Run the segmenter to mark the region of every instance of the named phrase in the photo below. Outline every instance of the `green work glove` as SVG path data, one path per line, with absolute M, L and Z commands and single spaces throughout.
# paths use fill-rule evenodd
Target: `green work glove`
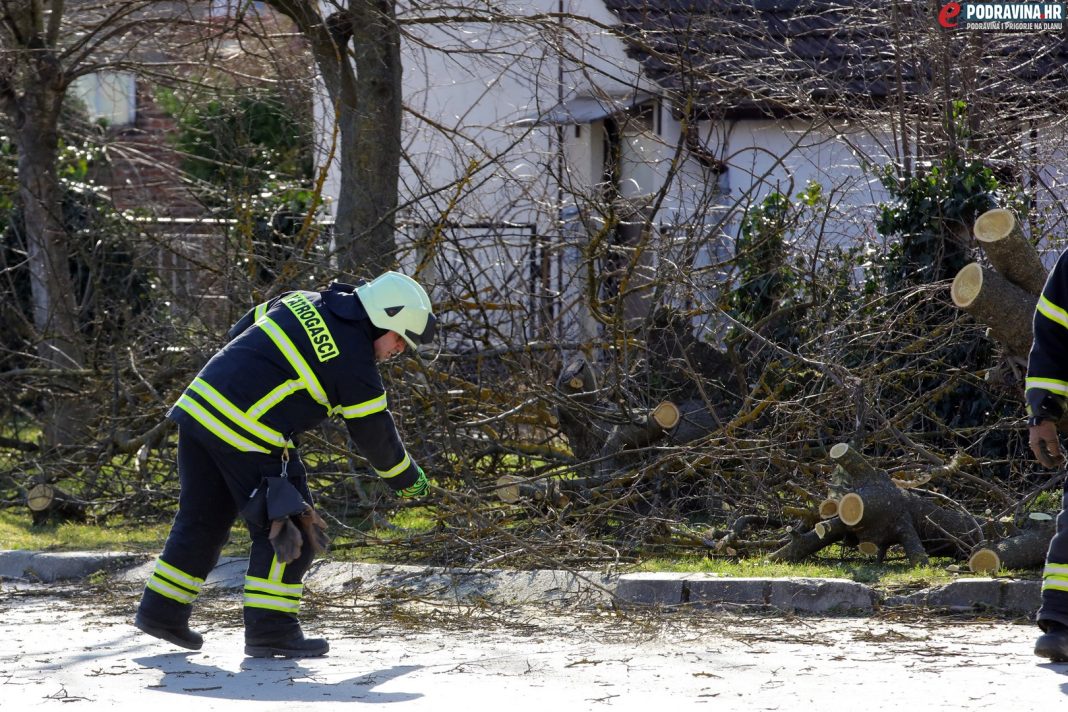
M 429 484 L 425 475 L 420 467 L 416 465 L 419 474 L 415 483 L 403 489 L 396 491 L 397 496 L 404 498 L 411 498 L 423 496 L 427 494 L 429 490 Z

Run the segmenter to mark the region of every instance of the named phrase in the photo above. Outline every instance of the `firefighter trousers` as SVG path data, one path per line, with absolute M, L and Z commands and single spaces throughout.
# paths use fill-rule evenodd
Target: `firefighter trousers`
M 241 509 L 264 477 L 277 476 L 281 471 L 281 456 L 241 452 L 194 428 L 182 427 L 179 433 L 177 462 L 180 485 L 179 506 L 165 546 L 148 581 L 140 603 L 139 614 L 162 626 L 187 626 L 196 599 L 208 575 L 215 566 Z M 244 585 L 244 619 L 246 643 L 264 644 L 291 639 L 301 633 L 297 616 L 303 591 L 302 579 L 314 556 L 310 546 L 305 546 L 299 558 L 287 564 L 278 561 L 268 537 L 270 528 L 245 521 L 252 542 Z M 308 504 L 312 502 L 304 467 L 299 457 L 291 451 L 287 471 L 288 478 Z
M 1056 532 L 1050 543 L 1044 568 L 1041 595 L 1042 602 L 1037 617 L 1039 626 L 1046 630 L 1046 623 L 1052 621 L 1068 626 L 1068 480 L 1066 480 L 1062 501 L 1062 508 L 1056 519 Z

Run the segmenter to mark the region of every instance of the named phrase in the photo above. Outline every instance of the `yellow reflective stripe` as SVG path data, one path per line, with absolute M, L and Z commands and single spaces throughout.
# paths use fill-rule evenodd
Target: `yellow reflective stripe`
M 176 401 L 176 406 L 183 409 L 217 437 L 243 452 L 257 452 L 269 454 L 270 450 L 243 437 L 216 418 L 195 401 L 184 394 Z
M 245 589 L 250 590 L 254 589 L 261 592 L 278 594 L 293 597 L 301 597 L 303 593 L 303 584 L 287 584 L 249 576 L 245 577 Z
M 1068 312 L 1055 304 L 1042 295 L 1039 299 L 1037 306 L 1037 311 L 1049 319 L 1059 324 L 1063 327 L 1068 328 Z
M 299 613 L 300 602 L 268 596 L 263 596 L 246 593 L 243 600 L 244 606 L 252 608 L 259 608 L 291 613 Z
M 257 420 L 264 414 L 269 411 L 276 405 L 295 392 L 305 388 L 304 381 L 297 379 L 293 379 L 285 382 L 268 393 L 250 408 L 247 413 L 249 417 Z
M 386 410 L 387 406 L 387 398 L 385 392 L 382 395 L 373 399 L 351 406 L 340 406 L 334 409 L 334 413 L 340 413 L 344 418 L 349 419 L 362 417 Z
M 1043 575 L 1063 575 L 1068 576 L 1068 564 L 1054 564 L 1050 563 L 1045 565 Z
M 1043 591 L 1048 589 L 1060 591 L 1068 591 L 1068 581 L 1061 582 L 1057 581 L 1050 581 L 1048 580 L 1043 582 L 1042 589 Z
M 163 575 L 177 583 L 182 584 L 199 591 L 204 583 L 204 579 L 195 577 L 180 570 L 167 563 L 161 559 L 157 559 L 154 572 Z
M 1068 382 L 1056 379 L 1037 377 L 1029 377 L 1025 379 L 1025 389 L 1037 388 L 1064 395 L 1068 395 Z
M 213 406 L 228 417 L 235 424 L 241 427 L 249 433 L 280 447 L 286 445 L 286 438 L 280 433 L 260 423 L 246 414 L 208 383 L 202 379 L 195 378 L 190 388 L 199 394 Z
M 275 555 L 272 559 L 272 563 L 268 575 L 268 581 L 279 583 L 281 582 L 286 566 L 286 564 L 279 561 Z
M 197 596 L 194 594 L 172 585 L 156 577 L 151 577 L 145 586 L 165 597 L 184 604 L 191 604 Z
M 302 326 L 306 334 L 319 362 L 325 362 L 341 354 L 328 328 L 325 320 L 309 299 L 302 292 L 293 292 L 280 300 L 295 315 Z
M 256 306 L 253 315 L 253 320 L 256 321 L 260 319 L 267 311 L 269 304 L 267 301 Z
M 268 335 L 304 383 L 313 399 L 330 410 L 330 405 L 325 393 L 313 371 L 284 331 L 270 317 L 264 316 L 257 323 Z
M 400 463 L 387 471 L 380 471 L 376 469 L 375 472 L 382 478 L 387 479 L 395 476 L 401 473 L 409 467 L 411 463 L 410 457 L 406 451 L 404 457 Z

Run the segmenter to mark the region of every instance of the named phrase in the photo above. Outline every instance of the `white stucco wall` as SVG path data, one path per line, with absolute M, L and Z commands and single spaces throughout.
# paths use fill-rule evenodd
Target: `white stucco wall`
M 1046 121 L 1037 127 L 1033 136 L 1029 135 L 1021 142 L 1018 159 L 1032 169 L 1026 183 L 1035 203 L 1031 218 L 1022 227 L 1024 231 L 1035 243 L 1047 266 L 1052 267 L 1061 251 L 1068 247 L 1068 147 L 1068 127 L 1063 119 Z
M 408 24 L 404 29 L 404 100 L 408 110 L 403 128 L 404 158 L 401 169 L 399 232 L 417 238 L 446 217 L 450 223 L 471 227 L 445 231 L 444 239 L 470 247 L 481 234 L 492 242 L 492 224 L 508 224 L 496 246 L 482 243 L 466 266 L 480 272 L 464 286 L 446 275 L 457 261 L 456 250 L 440 249 L 441 268 L 426 275 L 455 300 L 529 307 L 543 288 L 561 292 L 569 281 L 561 271 L 563 256 L 522 236 L 560 233 L 559 141 L 556 128 L 512 127 L 517 120 L 545 113 L 565 99 L 590 90 L 594 83 L 599 91 L 626 91 L 637 75 L 635 63 L 626 60 L 621 42 L 597 25 L 613 19 L 601 3 L 593 0 L 536 0 L 532 2 L 507 2 L 495 5 L 493 10 L 519 18 L 547 13 L 596 14 L 595 24 L 576 20 L 455 25 Z M 317 113 L 320 137 L 330 136 L 329 113 L 322 102 Z M 337 168 L 332 166 L 323 192 L 329 197 L 338 193 Z M 502 310 L 503 321 L 518 322 L 509 330 L 529 329 L 528 322 Z M 402 253 L 402 263 L 411 269 L 422 255 Z M 562 45 L 571 59 L 563 60 L 556 49 Z M 588 162 L 597 160 L 595 146 Z M 402 10 L 401 19 L 415 16 Z

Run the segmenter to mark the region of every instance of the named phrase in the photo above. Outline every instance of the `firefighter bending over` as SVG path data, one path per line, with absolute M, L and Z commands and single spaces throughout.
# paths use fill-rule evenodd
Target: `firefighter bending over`
M 191 609 L 239 514 L 245 519 L 252 540 L 243 598 L 246 655 L 257 657 L 312 657 L 326 654 L 330 647 L 324 638 L 304 638 L 297 616 L 303 591 L 302 579 L 316 551 L 326 545 L 325 525 L 313 508 L 306 475 L 293 438 L 333 414 L 343 418 L 357 450 L 400 497 L 425 495 L 428 486 L 425 474 L 405 450 L 387 406 L 387 398 L 376 364 L 434 339 L 436 320 L 427 294 L 415 280 L 396 272 L 388 272 L 358 287 L 334 283 L 323 292 L 292 291 L 253 308 L 229 331 L 229 342 L 213 356 L 167 414 L 179 425 L 177 464 L 180 483 L 179 507 L 166 543 L 144 590 L 134 625 L 146 633 L 192 651 L 202 648 L 202 636 L 189 628 Z

